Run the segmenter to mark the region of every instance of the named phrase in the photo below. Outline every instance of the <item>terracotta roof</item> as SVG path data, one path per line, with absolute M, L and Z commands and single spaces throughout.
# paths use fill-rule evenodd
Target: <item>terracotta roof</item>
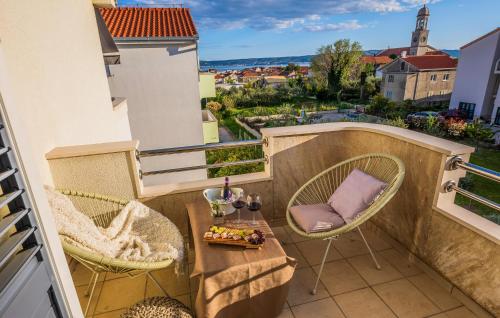
M 421 70 L 436 69 L 452 69 L 457 67 L 458 60 L 447 55 L 423 55 L 419 56 L 409 56 L 405 58 L 401 58 L 410 64 Z
M 408 54 L 410 50 L 410 47 L 402 47 L 398 48 L 389 48 L 381 51 L 377 53 L 377 56 L 389 56 L 394 54 L 399 57 L 403 51 L 406 51 L 407 53 Z
M 365 55 L 367 56 L 362 56 L 362 62 L 368 64 L 382 65 L 387 64 L 393 61 L 393 59 L 392 59 L 388 56 L 382 55 L 384 56 L 373 56 Z
M 146 8 L 136 7 L 132 8 L 126 7 L 120 7 L 118 8 L 100 8 L 100 12 L 110 32 L 114 38 L 134 38 L 159 37 L 163 38 L 176 37 L 197 37 L 198 34 L 189 10 L 188 8 Z

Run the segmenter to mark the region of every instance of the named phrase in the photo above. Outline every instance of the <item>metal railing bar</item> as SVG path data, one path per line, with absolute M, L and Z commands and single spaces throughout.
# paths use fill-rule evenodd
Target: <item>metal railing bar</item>
M 162 174 L 170 173 L 187 171 L 203 169 L 207 169 L 227 167 L 233 166 L 253 164 L 262 163 L 266 162 L 266 158 L 259 158 L 261 159 L 241 160 L 243 161 L 228 162 L 202 165 L 185 167 L 169 169 L 152 171 L 143 172 L 142 175 L 144 176 Z
M 458 187 L 455 181 L 454 180 L 450 180 L 445 184 L 445 188 L 447 192 L 455 191 L 460 194 L 468 198 L 478 202 L 493 209 L 497 211 L 500 211 L 500 204 L 488 199 Z
M 187 146 L 168 148 L 155 149 L 147 150 L 143 150 L 138 152 L 138 157 L 146 157 L 166 155 L 173 154 L 185 153 L 190 152 L 211 150 L 228 149 L 242 147 L 252 146 L 263 145 L 263 140 L 248 140 L 242 141 L 227 142 L 210 144 Z
M 464 161 L 460 156 L 456 156 L 450 159 L 449 165 L 452 170 L 459 168 L 463 169 L 467 171 L 475 174 L 489 179 L 500 183 L 500 173 L 496 171 L 489 169 L 473 164 L 464 162 Z

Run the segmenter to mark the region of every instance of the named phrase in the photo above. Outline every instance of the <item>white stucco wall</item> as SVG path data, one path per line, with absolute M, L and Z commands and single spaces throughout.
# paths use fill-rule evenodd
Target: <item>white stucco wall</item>
M 202 116 L 200 100 L 198 73 L 197 48 L 195 43 L 155 46 L 123 45 L 116 39 L 121 55 L 121 64 L 110 66 L 112 76 L 108 79 L 113 96 L 123 96 L 127 98 L 130 125 L 133 138 L 140 140 L 140 149 L 154 149 L 203 144 Z M 158 170 L 205 164 L 205 153 L 192 153 L 158 157 L 144 158 L 140 162 L 143 171 Z M 149 176 L 143 179 L 146 186 L 159 184 L 206 179 L 206 170 Z
M 0 94 L 3 100 L 2 107 L 5 119 L 12 127 L 19 151 L 34 198 L 40 229 L 46 236 L 45 244 L 51 256 L 74 318 L 82 316 L 78 300 L 43 189 L 43 184 L 52 184 L 49 168 L 44 156 L 46 152 L 57 146 L 129 140 L 131 136 L 126 112 L 115 112 L 112 108 L 99 39 L 94 11 L 90 0 L 78 0 L 22 1 L 0 0 Z
M 457 70 L 457 74 L 449 108 L 453 109 L 458 108 L 460 102 L 475 103 L 476 105 L 474 117 L 485 115 L 483 110 L 484 104 L 491 101 L 489 95 L 485 100 L 485 96 L 495 62 L 495 56 L 500 34 L 500 32 L 496 32 L 469 46 L 465 47 L 460 50 L 460 55 Z

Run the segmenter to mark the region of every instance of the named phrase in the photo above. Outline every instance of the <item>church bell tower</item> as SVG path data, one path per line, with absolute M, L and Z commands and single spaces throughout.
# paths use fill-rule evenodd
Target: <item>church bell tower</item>
M 412 32 L 412 37 L 410 50 L 409 55 L 424 55 L 428 50 L 427 43 L 429 31 L 427 27 L 430 14 L 428 7 L 424 3 L 424 5 L 418 12 L 416 23 L 415 31 Z

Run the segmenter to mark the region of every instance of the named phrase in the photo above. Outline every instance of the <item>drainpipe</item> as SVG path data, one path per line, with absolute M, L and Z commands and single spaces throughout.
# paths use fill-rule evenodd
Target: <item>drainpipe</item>
M 416 94 L 417 86 L 419 77 L 419 73 L 421 72 L 417 72 L 416 78 L 414 86 L 413 99 L 415 102 Z

